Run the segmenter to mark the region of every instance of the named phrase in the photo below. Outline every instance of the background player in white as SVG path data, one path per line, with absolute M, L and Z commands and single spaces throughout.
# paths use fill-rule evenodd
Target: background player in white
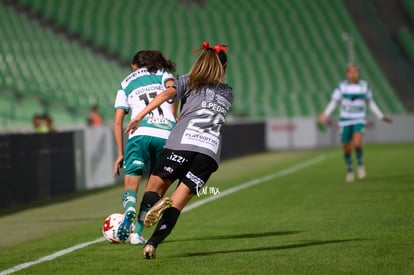
M 350 182 L 354 180 L 354 175 L 352 158 L 351 154 L 353 145 L 356 155 L 358 167 L 357 172 L 358 178 L 362 179 L 367 175 L 363 163 L 363 151 L 362 146 L 366 120 L 366 103 L 368 103 L 369 108 L 377 117 L 383 121 L 390 123 L 392 122 L 391 118 L 384 116 L 373 99 L 372 91 L 369 87 L 367 82 L 359 79 L 359 68 L 355 65 L 349 65 L 346 70 L 347 80 L 340 82 L 339 86 L 334 91 L 330 101 L 323 113 L 318 116 L 318 123 L 326 123 L 327 119 L 334 110 L 338 102 L 341 102 L 340 111 L 340 116 L 338 124 L 341 130 L 341 141 L 343 145 L 344 158 L 347 170 L 346 181 Z
M 171 232 L 181 212 L 185 206 L 192 198 L 206 183 L 213 172 L 217 170 L 220 160 L 222 128 L 233 101 L 233 92 L 231 87 L 223 82 L 227 63 L 227 57 L 225 53 L 227 47 L 223 45 L 209 46 L 208 42 L 203 42 L 202 53 L 195 62 L 188 75 L 181 77 L 174 86 L 167 89 L 156 98 L 127 125 L 126 132 L 133 133 L 139 130 L 141 120 L 150 112 L 168 99 L 181 100 L 182 107 L 179 119 L 166 143 L 165 148 L 149 179 L 143 198 L 143 203 L 148 206 L 153 206 L 145 216 L 145 225 L 150 226 L 159 221 L 152 235 L 144 247 L 144 258 L 150 259 L 155 257 L 155 249 Z M 164 195 L 168 188 L 176 179 L 180 180 L 177 189 L 171 194 L 171 199 L 167 197 L 159 198 Z
M 142 177 L 149 165 L 153 166 L 160 155 L 171 130 L 176 123 L 177 113 L 177 104 L 163 103 L 140 120 L 140 129 L 129 135 L 124 155 L 123 132 L 123 121 L 126 113 L 131 112 L 131 118 L 135 117 L 145 107 L 160 93 L 167 87 L 174 84 L 174 78 L 171 73 L 175 71 L 175 64 L 165 58 L 160 51 L 150 50 L 136 52 L 132 62 L 132 73 L 125 78 L 120 85 L 115 99 L 115 115 L 113 128 L 118 154 L 114 164 L 113 175 L 119 175 L 120 166 L 124 164 L 124 190 L 122 194 L 122 201 L 125 211 L 123 220 L 117 234 L 120 240 L 125 240 L 129 237 L 131 224 L 135 222 L 135 229 L 130 239 L 131 244 L 144 244 L 146 240 L 142 237 L 143 225 L 142 219 L 136 219 L 136 205 L 138 188 Z

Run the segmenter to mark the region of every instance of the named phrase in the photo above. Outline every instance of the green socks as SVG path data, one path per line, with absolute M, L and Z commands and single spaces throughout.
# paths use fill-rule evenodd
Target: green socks
M 344 158 L 347 170 L 347 172 L 352 172 L 353 170 L 352 159 L 351 154 L 344 154 Z
M 363 164 L 363 152 L 362 148 L 356 148 L 355 153 L 356 151 L 356 156 L 358 164 L 358 166 L 362 166 Z
M 125 210 L 126 210 L 131 207 L 135 208 L 136 206 L 137 196 L 136 192 L 130 189 L 126 189 L 128 190 L 124 190 L 122 194 L 122 203 Z

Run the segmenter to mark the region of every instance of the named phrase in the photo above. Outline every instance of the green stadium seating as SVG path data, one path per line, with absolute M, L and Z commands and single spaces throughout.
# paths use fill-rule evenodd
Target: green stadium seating
M 403 0 L 402 2 L 406 9 L 408 13 L 411 18 L 412 21 L 414 21 L 414 1 L 412 0 Z
M 49 28 L 41 25 L 16 12 L 13 8 L 0 3 L 0 33 L 2 33 L 2 41 L 0 49 L 1 90 L 12 90 L 19 97 L 31 97 L 40 102 L 46 107 L 57 103 L 62 105 L 62 117 L 73 116 L 76 122 L 76 117 L 82 117 L 82 121 L 86 121 L 86 117 L 91 106 L 96 103 L 100 104 L 104 113 L 104 117 L 108 119 L 113 117 L 113 103 L 117 87 L 121 79 L 129 72 L 127 68 L 120 67 L 117 63 L 107 60 L 103 57 L 69 40 L 64 36 L 56 33 Z M 49 19 L 53 20 L 53 15 L 60 12 L 54 6 L 55 1 L 49 1 L 43 4 L 49 7 L 45 10 L 51 13 Z M 40 5 L 35 7 L 43 11 L 44 6 Z M 29 108 L 27 112 L 36 111 Z M 24 120 L 28 116 L 24 114 Z
M 355 42 L 355 61 L 362 69 L 362 78 L 369 81 L 379 105 L 387 113 L 404 113 L 405 109 L 377 65 L 341 1 L 312 0 L 262 1 L 239 0 L 236 4 L 230 1 L 209 0 L 204 8 L 183 6 L 177 1 L 130 1 L 126 0 L 112 1 L 89 0 L 79 1 L 53 0 L 17 0 L 18 3 L 36 12 L 42 17 L 72 33 L 116 55 L 127 64 L 137 50 L 149 48 L 160 49 L 177 64 L 177 74 L 187 73 L 195 57 L 189 54 L 205 40 L 215 43 L 226 43 L 230 45 L 228 74 L 226 78 L 233 87 L 236 95 L 233 110 L 235 115 L 246 115 L 250 118 L 308 116 L 314 116 L 323 109 L 336 85 L 345 77 L 345 67 L 348 62 L 348 50 L 342 37 L 344 32 L 351 34 Z M 11 8 L 1 5 L 0 14 L 3 27 L 0 31 L 5 33 L 7 38 L 1 47 L 0 71 L 7 71 L 0 83 L 3 87 L 12 89 L 22 96 L 37 94 L 44 102 L 59 103 L 72 110 L 81 109 L 82 116 L 91 104 L 99 103 L 106 117 L 110 119 L 116 89 L 120 81 L 129 71 L 97 55 L 90 50 L 18 14 Z M 15 78 L 16 75 L 25 75 L 21 80 Z
M 30 123 L 31 123 L 32 119 L 35 114 L 40 114 L 38 115 L 44 114 L 46 110 L 44 106 L 36 98 L 32 97 L 22 97 L 16 101 L 15 116 L 16 119 L 22 121 L 26 121 Z
M 407 27 L 404 27 L 400 30 L 399 35 L 399 39 L 405 50 L 409 56 L 410 59 L 413 63 L 414 61 L 414 32 L 410 31 Z
M 13 115 L 13 110 L 15 107 L 15 102 L 16 100 L 14 96 L 11 92 L 7 92 L 3 91 L 1 92 L 0 93 L 0 115 L 1 119 L 11 119 Z

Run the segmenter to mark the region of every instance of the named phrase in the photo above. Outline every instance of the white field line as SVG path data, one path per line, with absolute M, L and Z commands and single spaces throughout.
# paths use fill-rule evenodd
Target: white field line
M 316 164 L 324 160 L 326 156 L 322 155 L 299 164 L 263 177 L 246 182 L 229 189 L 222 191 L 217 195 L 212 196 L 195 202 L 185 208 L 184 208 L 182 212 L 186 212 L 199 207 L 205 204 L 231 194 L 235 193 L 239 191 L 268 181 L 274 179 L 290 174 L 294 173 L 298 171 Z M 38 259 L 34 261 L 26 262 L 0 272 L 0 275 L 5 275 L 22 270 L 31 266 L 44 262 L 53 260 L 58 257 L 63 256 L 77 250 L 88 246 L 105 240 L 103 236 L 93 241 L 81 243 L 76 245 L 56 252 L 47 256 Z
M 59 257 L 70 253 L 74 251 L 88 246 L 105 240 L 105 239 L 106 238 L 102 237 L 93 241 L 87 242 L 86 242 L 64 249 L 49 255 L 38 259 L 37 260 L 24 263 L 15 266 L 9 269 L 1 271 L 0 275 L 4 275 L 19 271 L 34 265 L 44 262 L 54 260 L 54 259 Z

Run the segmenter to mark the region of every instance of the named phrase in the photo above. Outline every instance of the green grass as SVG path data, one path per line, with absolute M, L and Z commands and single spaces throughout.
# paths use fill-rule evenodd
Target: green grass
M 345 171 L 340 148 L 322 150 L 266 153 L 223 162 L 221 166 L 208 183 L 223 192 L 242 183 L 293 167 L 322 155 L 326 158 L 311 166 L 223 197 L 182 214 L 174 231 L 164 243 L 159 246 L 156 260 L 142 260 L 142 247 L 134 247 L 128 244 L 118 245 L 101 242 L 91 245 L 50 261 L 44 262 L 16 272 L 16 274 L 412 274 L 414 270 L 414 179 L 413 159 L 414 144 L 365 145 L 366 179 L 352 183 L 344 183 Z M 119 186 L 59 203 L 26 210 L 0 217 L 0 232 L 3 238 L 0 244 L 0 272 L 22 263 L 35 260 L 79 243 L 95 240 L 101 236 L 100 229 L 104 218 L 110 213 L 121 211 L 120 193 L 123 188 Z M 145 229 L 144 234 L 147 238 L 152 229 Z M 206 199 L 208 195 L 196 199 Z

